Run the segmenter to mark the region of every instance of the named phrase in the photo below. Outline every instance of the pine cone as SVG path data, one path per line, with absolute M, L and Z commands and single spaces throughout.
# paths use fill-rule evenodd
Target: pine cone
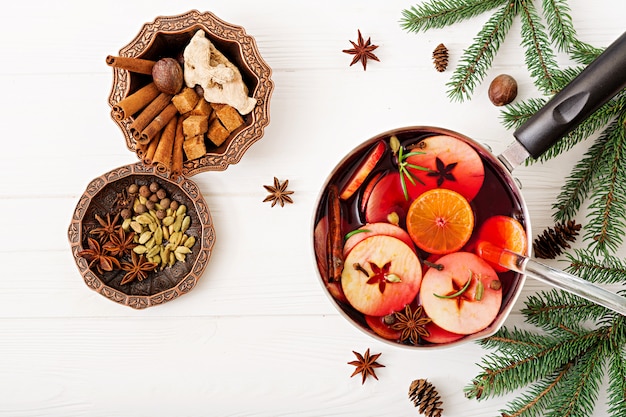
M 442 72 L 446 70 L 448 63 L 448 56 L 449 58 L 448 50 L 445 45 L 441 43 L 434 49 L 433 54 L 433 60 L 435 67 L 437 71 Z
M 442 402 L 438 393 L 433 385 L 425 379 L 419 379 L 412 382 L 409 389 L 409 399 L 414 403 L 415 407 L 419 407 L 419 412 L 427 417 L 441 417 L 443 410 L 441 407 Z
M 568 242 L 574 242 L 581 228 L 581 225 L 576 223 L 574 219 L 554 225 L 554 228 L 548 228 L 539 236 L 535 240 L 533 245 L 534 253 L 537 258 L 550 259 L 554 259 L 563 252 L 563 249 L 567 249 L 571 247 Z

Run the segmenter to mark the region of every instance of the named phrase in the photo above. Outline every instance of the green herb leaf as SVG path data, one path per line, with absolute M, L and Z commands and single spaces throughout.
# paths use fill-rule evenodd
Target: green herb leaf
M 448 295 L 441 295 L 434 293 L 432 294 L 436 297 L 443 299 L 452 299 L 460 296 L 465 293 L 468 289 L 471 283 L 473 277 L 473 273 L 470 269 L 470 276 L 464 286 L 459 290 L 455 293 Z

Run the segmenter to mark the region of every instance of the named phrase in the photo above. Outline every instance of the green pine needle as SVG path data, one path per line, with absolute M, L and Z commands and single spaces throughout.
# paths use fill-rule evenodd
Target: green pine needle
M 433 0 L 428 2 L 424 2 L 401 12 L 403 16 L 400 22 L 402 28 L 410 32 L 421 32 L 436 28 L 443 28 L 479 15 L 488 11 L 507 4 L 508 0 Z
M 519 10 L 515 3 L 507 3 L 498 10 L 485 24 L 469 47 L 464 52 L 460 59 L 459 65 L 446 85 L 450 88 L 447 92 L 449 98 L 454 101 L 463 101 L 469 99 L 476 86 L 484 79 L 500 46 L 504 41 Z
M 576 40 L 576 33 L 572 23 L 571 16 L 569 15 L 570 9 L 565 0 L 542 0 L 542 6 L 552 42 L 556 45 L 559 51 L 569 51 Z
M 523 2 L 521 5 L 522 35 L 522 45 L 525 50 L 525 61 L 530 74 L 535 81 L 535 85 L 543 92 L 548 94 L 557 92 L 559 88 L 558 82 L 554 79 L 552 73 L 556 71 L 558 67 L 555 56 L 550 45 L 550 39 L 538 13 L 532 2 Z

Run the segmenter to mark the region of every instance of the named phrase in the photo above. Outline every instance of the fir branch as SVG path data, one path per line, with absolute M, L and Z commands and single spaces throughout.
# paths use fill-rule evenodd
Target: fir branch
M 546 417 L 567 417 L 588 415 L 592 415 L 597 399 L 598 393 L 602 378 L 602 365 L 606 358 L 606 352 L 604 348 L 604 343 L 596 342 L 594 346 L 584 355 L 579 358 L 574 365 L 570 374 L 559 387 L 558 395 L 555 396 L 555 400 L 551 407 L 552 408 Z
M 580 161 L 575 165 L 557 197 L 555 202 L 552 207 L 556 211 L 552 214 L 555 221 L 566 221 L 574 218 L 593 187 L 597 176 L 599 166 L 603 161 L 603 157 L 606 151 L 606 141 L 597 139 L 592 147 L 591 146 Z
M 557 339 L 552 339 L 543 335 L 540 336 L 534 333 L 518 329 L 511 331 L 505 328 L 501 328 L 493 335 L 478 341 L 478 343 L 485 348 L 498 350 L 503 353 L 523 350 L 526 355 L 534 354 L 550 345 L 555 343 Z
M 543 379 L 529 388 L 527 392 L 516 399 L 507 404 L 508 409 L 501 410 L 502 417 L 543 417 L 546 409 L 553 403 L 555 396 L 555 392 L 559 385 L 566 376 L 571 367 L 569 362 L 557 372 Z
M 581 323 L 585 321 L 597 321 L 609 314 L 609 310 L 592 302 L 567 292 L 554 289 L 529 296 L 526 302 L 526 306 L 522 311 L 528 322 L 549 331 L 553 334 L 566 333 L 581 331 Z
M 546 376 L 554 373 L 590 348 L 596 343 L 597 334 L 587 332 L 579 335 L 571 335 L 564 337 L 533 354 L 527 356 L 522 353 L 516 354 L 510 352 L 504 356 L 493 354 L 483 357 L 481 367 L 483 371 L 477 376 L 472 381 L 464 390 L 467 398 L 485 399 L 494 396 L 498 396 L 516 389 L 521 388 Z
M 623 349 L 620 349 L 619 346 L 610 346 L 609 348 L 611 353 L 609 361 L 608 372 L 609 381 L 607 390 L 607 394 L 609 402 L 608 412 L 611 417 L 621 417 L 626 415 L 626 359 L 624 355 Z
M 522 2 L 520 6 L 522 26 L 522 45 L 525 49 L 525 61 L 530 74 L 533 78 L 536 86 L 542 91 L 547 94 L 555 94 L 558 90 L 558 86 L 552 75 L 558 68 L 554 54 L 551 48 L 546 29 L 541 20 L 533 3 L 531 2 Z
M 590 220 L 585 227 L 584 239 L 591 241 L 590 245 L 597 252 L 607 254 L 611 252 L 615 252 L 622 243 L 626 227 L 626 191 L 622 185 L 626 178 L 626 172 L 623 160 L 625 153 L 626 141 L 624 123 L 626 119 L 626 110 L 619 118 L 607 128 L 603 134 L 607 143 L 605 158 L 606 162 L 599 167 L 598 180 L 604 185 L 595 189 L 589 209 L 589 216 Z
M 511 27 L 514 19 L 518 12 L 518 4 L 519 0 L 509 3 L 508 2 L 497 11 L 485 24 L 474 39 L 472 43 L 464 52 L 460 59 L 459 65 L 446 85 L 449 87 L 447 94 L 451 100 L 463 101 L 470 98 L 474 89 L 484 78 L 492 63 L 493 59 Z
M 565 0 L 543 0 L 542 4 L 543 12 L 549 31 L 551 39 L 559 51 L 569 51 L 576 39 L 576 34 L 570 14 L 570 9 Z
M 584 42 L 578 40 L 574 40 L 570 49 L 570 58 L 579 64 L 588 65 L 592 62 L 603 52 L 605 48 L 597 48 L 590 45 Z
M 451 0 L 432 0 L 429 2 L 425 2 L 402 11 L 403 16 L 400 22 L 402 28 L 410 32 L 416 32 L 425 31 L 435 28 L 442 28 L 479 15 L 508 3 L 508 0 L 463 0 L 459 1 Z
M 566 255 L 570 264 L 565 270 L 591 282 L 603 284 L 615 284 L 622 283 L 626 285 L 626 261 L 620 259 L 612 255 L 608 255 L 598 258 L 589 250 L 578 249 Z

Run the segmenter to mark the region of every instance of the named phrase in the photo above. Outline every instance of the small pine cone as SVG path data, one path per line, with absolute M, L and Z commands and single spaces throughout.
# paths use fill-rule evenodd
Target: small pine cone
M 571 247 L 568 242 L 574 242 L 581 228 L 581 225 L 576 223 L 574 219 L 554 225 L 554 228 L 548 228 L 539 236 L 535 240 L 533 244 L 534 253 L 537 258 L 548 259 L 554 259 L 563 252 L 563 249 L 567 249 Z
M 433 385 L 425 379 L 419 379 L 412 382 L 409 389 L 409 399 L 414 403 L 415 407 L 419 407 L 419 412 L 427 417 L 441 417 L 443 410 L 441 407 L 442 402 L 438 393 Z
M 433 60 L 435 67 L 437 71 L 442 72 L 446 70 L 448 63 L 448 56 L 449 58 L 448 50 L 444 44 L 440 43 L 433 51 Z

